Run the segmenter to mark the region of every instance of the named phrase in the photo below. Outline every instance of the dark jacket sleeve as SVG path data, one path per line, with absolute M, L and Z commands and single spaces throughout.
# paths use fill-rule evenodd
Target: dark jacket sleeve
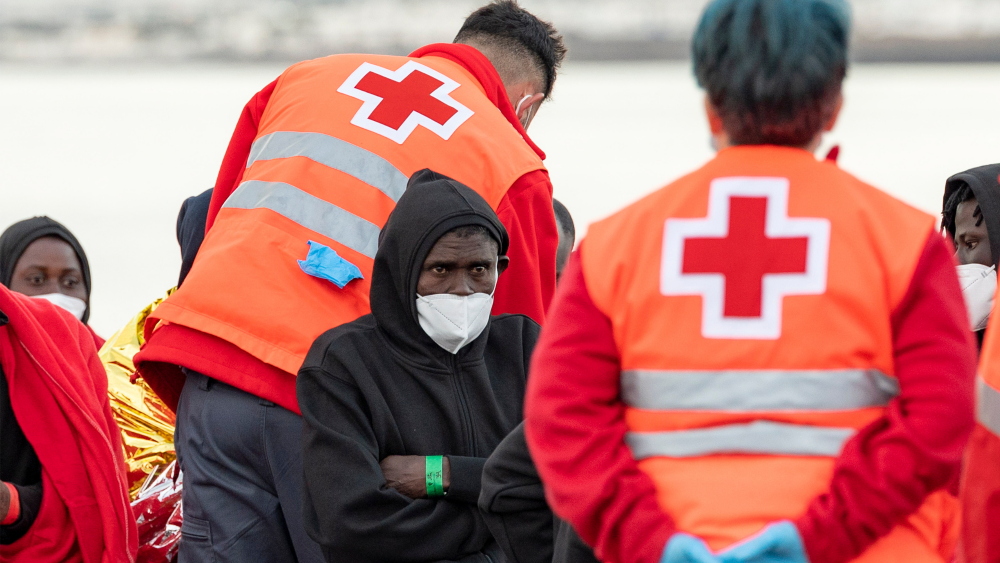
M 379 447 L 364 397 L 355 385 L 337 378 L 325 369 L 305 368 L 298 375 L 297 393 L 304 420 L 304 520 L 308 532 L 323 548 L 329 561 L 420 562 L 460 559 L 477 554 L 491 543 L 491 536 L 475 505 L 443 499 L 410 499 L 387 486 L 379 464 Z
M 484 466 L 487 462 L 487 458 L 456 456 L 448 456 L 450 461 L 451 481 L 447 494 L 448 500 L 467 503 L 474 505 L 478 502 L 482 484 L 482 475 Z
M 6 376 L 0 370 L 0 480 L 12 483 L 17 489 L 20 502 L 20 518 L 15 522 L 6 526 L 0 526 L 0 545 L 9 545 L 24 536 L 32 526 L 39 512 L 42 498 L 41 464 L 34 450 L 26 438 L 13 412 Z
M 553 515 L 545 500 L 542 483 L 529 454 L 522 423 L 503 440 L 486 463 L 482 479 L 482 491 L 479 501 L 479 506 L 494 537 L 511 563 L 548 563 L 552 561 L 553 551 Z
M 19 496 L 20 508 L 20 515 L 17 521 L 9 525 L 0 527 L 0 545 L 10 545 L 25 535 L 30 529 L 37 517 L 41 506 L 43 488 L 42 482 L 31 485 L 25 486 L 15 484 Z

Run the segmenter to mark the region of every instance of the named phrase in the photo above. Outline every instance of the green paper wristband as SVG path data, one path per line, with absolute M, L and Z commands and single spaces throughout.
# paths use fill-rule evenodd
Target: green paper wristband
M 429 498 L 435 498 L 445 496 L 443 485 L 443 456 L 425 456 L 425 463 L 426 489 Z

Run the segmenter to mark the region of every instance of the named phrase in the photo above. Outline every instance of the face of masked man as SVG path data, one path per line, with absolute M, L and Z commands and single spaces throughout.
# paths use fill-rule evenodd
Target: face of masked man
M 996 268 L 992 261 L 992 253 L 986 225 L 978 202 L 975 198 L 959 203 L 955 215 L 955 232 L 956 258 L 959 262 L 958 275 L 969 314 L 972 331 L 984 330 L 988 322 L 997 286 Z
M 490 316 L 494 292 L 498 276 L 506 267 L 509 261 L 506 256 L 498 256 L 498 245 L 485 230 L 460 228 L 442 236 L 430 251 L 422 267 L 418 281 L 416 306 L 421 327 L 439 346 L 453 354 L 479 336 L 485 328 Z
M 991 248 L 986 225 L 978 202 L 974 198 L 958 204 L 955 215 L 955 233 L 956 257 L 960 265 L 979 264 L 988 267 L 993 266 Z

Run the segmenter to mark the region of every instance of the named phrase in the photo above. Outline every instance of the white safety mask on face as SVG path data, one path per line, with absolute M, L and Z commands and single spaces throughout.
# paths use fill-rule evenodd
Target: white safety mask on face
M 447 294 L 437 294 L 425 296 L 417 295 L 416 304 L 419 324 L 426 334 L 443 349 L 454 355 L 465 346 L 476 339 L 487 326 L 491 314 L 496 284 L 494 288 L 490 294 L 476 293 L 466 296 Z
M 956 266 L 961 288 L 967 308 L 972 331 L 978 331 L 986 328 L 994 302 L 994 296 L 997 289 L 997 274 L 995 266 L 986 266 L 979 264 L 967 264 Z
M 82 320 L 87 308 L 87 303 L 81 299 L 60 293 L 50 293 L 48 294 L 33 296 L 32 297 L 45 300 L 73 314 L 78 320 Z

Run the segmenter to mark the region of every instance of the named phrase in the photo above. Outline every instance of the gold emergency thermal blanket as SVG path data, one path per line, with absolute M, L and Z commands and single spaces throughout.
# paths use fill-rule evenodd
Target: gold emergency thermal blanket
M 131 382 L 135 369 L 132 359 L 143 343 L 143 326 L 146 318 L 167 296 L 163 296 L 146 307 L 119 331 L 109 338 L 99 352 L 108 376 L 108 390 L 111 407 L 117 423 L 121 430 L 128 472 L 130 494 L 134 500 L 146 479 L 154 479 L 156 474 L 163 471 L 175 458 L 173 439 L 175 417 L 142 379 Z

